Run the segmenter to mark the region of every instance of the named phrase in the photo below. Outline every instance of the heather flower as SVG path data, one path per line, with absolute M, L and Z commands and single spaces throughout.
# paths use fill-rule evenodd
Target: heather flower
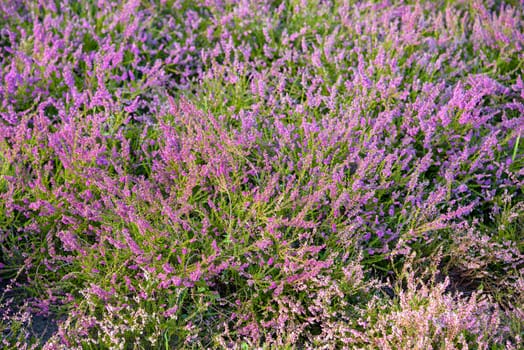
M 464 348 L 517 347 L 521 340 L 515 326 L 522 313 L 522 169 L 524 90 L 521 65 L 524 43 L 522 9 L 514 4 L 499 4 L 492 1 L 456 1 L 437 6 L 432 1 L 342 2 L 305 0 L 300 2 L 187 0 L 58 2 L 17 0 L 0 4 L 0 266 L 15 288 L 31 290 L 30 304 L 61 316 L 54 333 L 43 348 L 155 348 L 159 346 L 203 348 Z M 0 311 L 0 329 L 8 332 L 5 348 L 30 344 L 30 314 Z M 21 304 L 1 282 L 0 303 Z

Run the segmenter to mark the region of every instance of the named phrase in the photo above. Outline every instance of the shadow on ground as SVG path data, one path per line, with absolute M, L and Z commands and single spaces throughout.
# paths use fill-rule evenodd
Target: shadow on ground
M 13 287 L 13 283 L 9 280 L 0 278 L 0 321 L 1 339 L 8 339 L 13 337 L 22 336 L 28 344 L 38 344 L 42 347 L 58 330 L 58 318 L 54 314 L 44 315 L 38 314 L 36 310 L 28 306 L 27 298 L 27 294 L 22 286 Z M 23 313 L 29 310 L 29 317 L 24 317 Z

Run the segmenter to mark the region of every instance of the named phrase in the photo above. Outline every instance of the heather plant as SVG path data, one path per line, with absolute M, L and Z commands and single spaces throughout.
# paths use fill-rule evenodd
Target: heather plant
M 518 348 L 523 336 L 524 284 L 524 156 L 523 9 L 518 1 L 208 1 L 140 0 L 122 1 L 18 1 L 0 2 L 0 318 L 3 348 L 86 349 L 256 348 L 395 349 Z M 36 335 L 33 324 L 44 316 L 53 331 Z
M 495 304 L 486 296 L 481 297 L 479 293 L 475 292 L 466 299 L 461 293 L 445 293 L 450 283 L 448 277 L 440 283 L 435 283 L 435 276 L 430 276 L 430 282 L 420 282 L 420 276 L 415 278 L 413 272 L 404 270 L 401 275 L 404 282 L 404 286 L 396 285 L 398 298 L 394 301 L 384 303 L 374 299 L 367 308 L 367 312 L 374 309 L 379 309 L 367 316 L 367 322 L 372 323 L 373 327 L 368 328 L 366 332 L 369 348 L 398 349 L 423 349 L 434 348 L 457 349 L 472 347 L 482 349 L 489 348 L 493 343 L 508 346 L 519 346 L 509 340 L 504 341 L 500 334 L 500 312 Z

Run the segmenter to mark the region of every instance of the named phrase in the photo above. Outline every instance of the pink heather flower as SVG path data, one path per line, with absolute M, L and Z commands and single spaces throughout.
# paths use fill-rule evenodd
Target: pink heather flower
M 163 269 L 166 274 L 173 274 L 171 273 L 175 272 L 175 269 L 170 265 L 172 264 L 166 263 L 163 265 Z
M 77 237 L 72 233 L 68 231 L 61 231 L 57 233 L 57 235 L 63 244 L 64 249 L 67 251 L 81 251 L 82 249 L 78 242 Z
M 88 291 L 93 294 L 99 298 L 104 301 L 108 301 L 113 294 L 112 292 L 109 292 L 103 289 L 99 286 L 95 284 L 91 283 L 90 287 Z
M 170 308 L 164 312 L 164 317 L 169 318 L 170 318 L 177 313 L 178 310 L 178 306 L 176 305 L 171 308 Z
M 194 282 L 198 281 L 201 277 L 202 276 L 202 272 L 199 266 L 197 266 L 197 268 L 193 271 L 190 273 L 189 277 L 190 281 Z

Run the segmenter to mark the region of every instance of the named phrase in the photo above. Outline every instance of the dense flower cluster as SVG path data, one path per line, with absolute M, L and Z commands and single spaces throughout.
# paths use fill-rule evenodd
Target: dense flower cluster
M 257 348 L 294 349 L 416 349 L 517 348 L 524 339 L 524 147 L 524 14 L 522 1 L 199 0 L 14 0 L 0 2 L 0 330 L 4 348 L 84 349 Z M 32 325 L 46 316 L 49 331 L 38 334 Z

